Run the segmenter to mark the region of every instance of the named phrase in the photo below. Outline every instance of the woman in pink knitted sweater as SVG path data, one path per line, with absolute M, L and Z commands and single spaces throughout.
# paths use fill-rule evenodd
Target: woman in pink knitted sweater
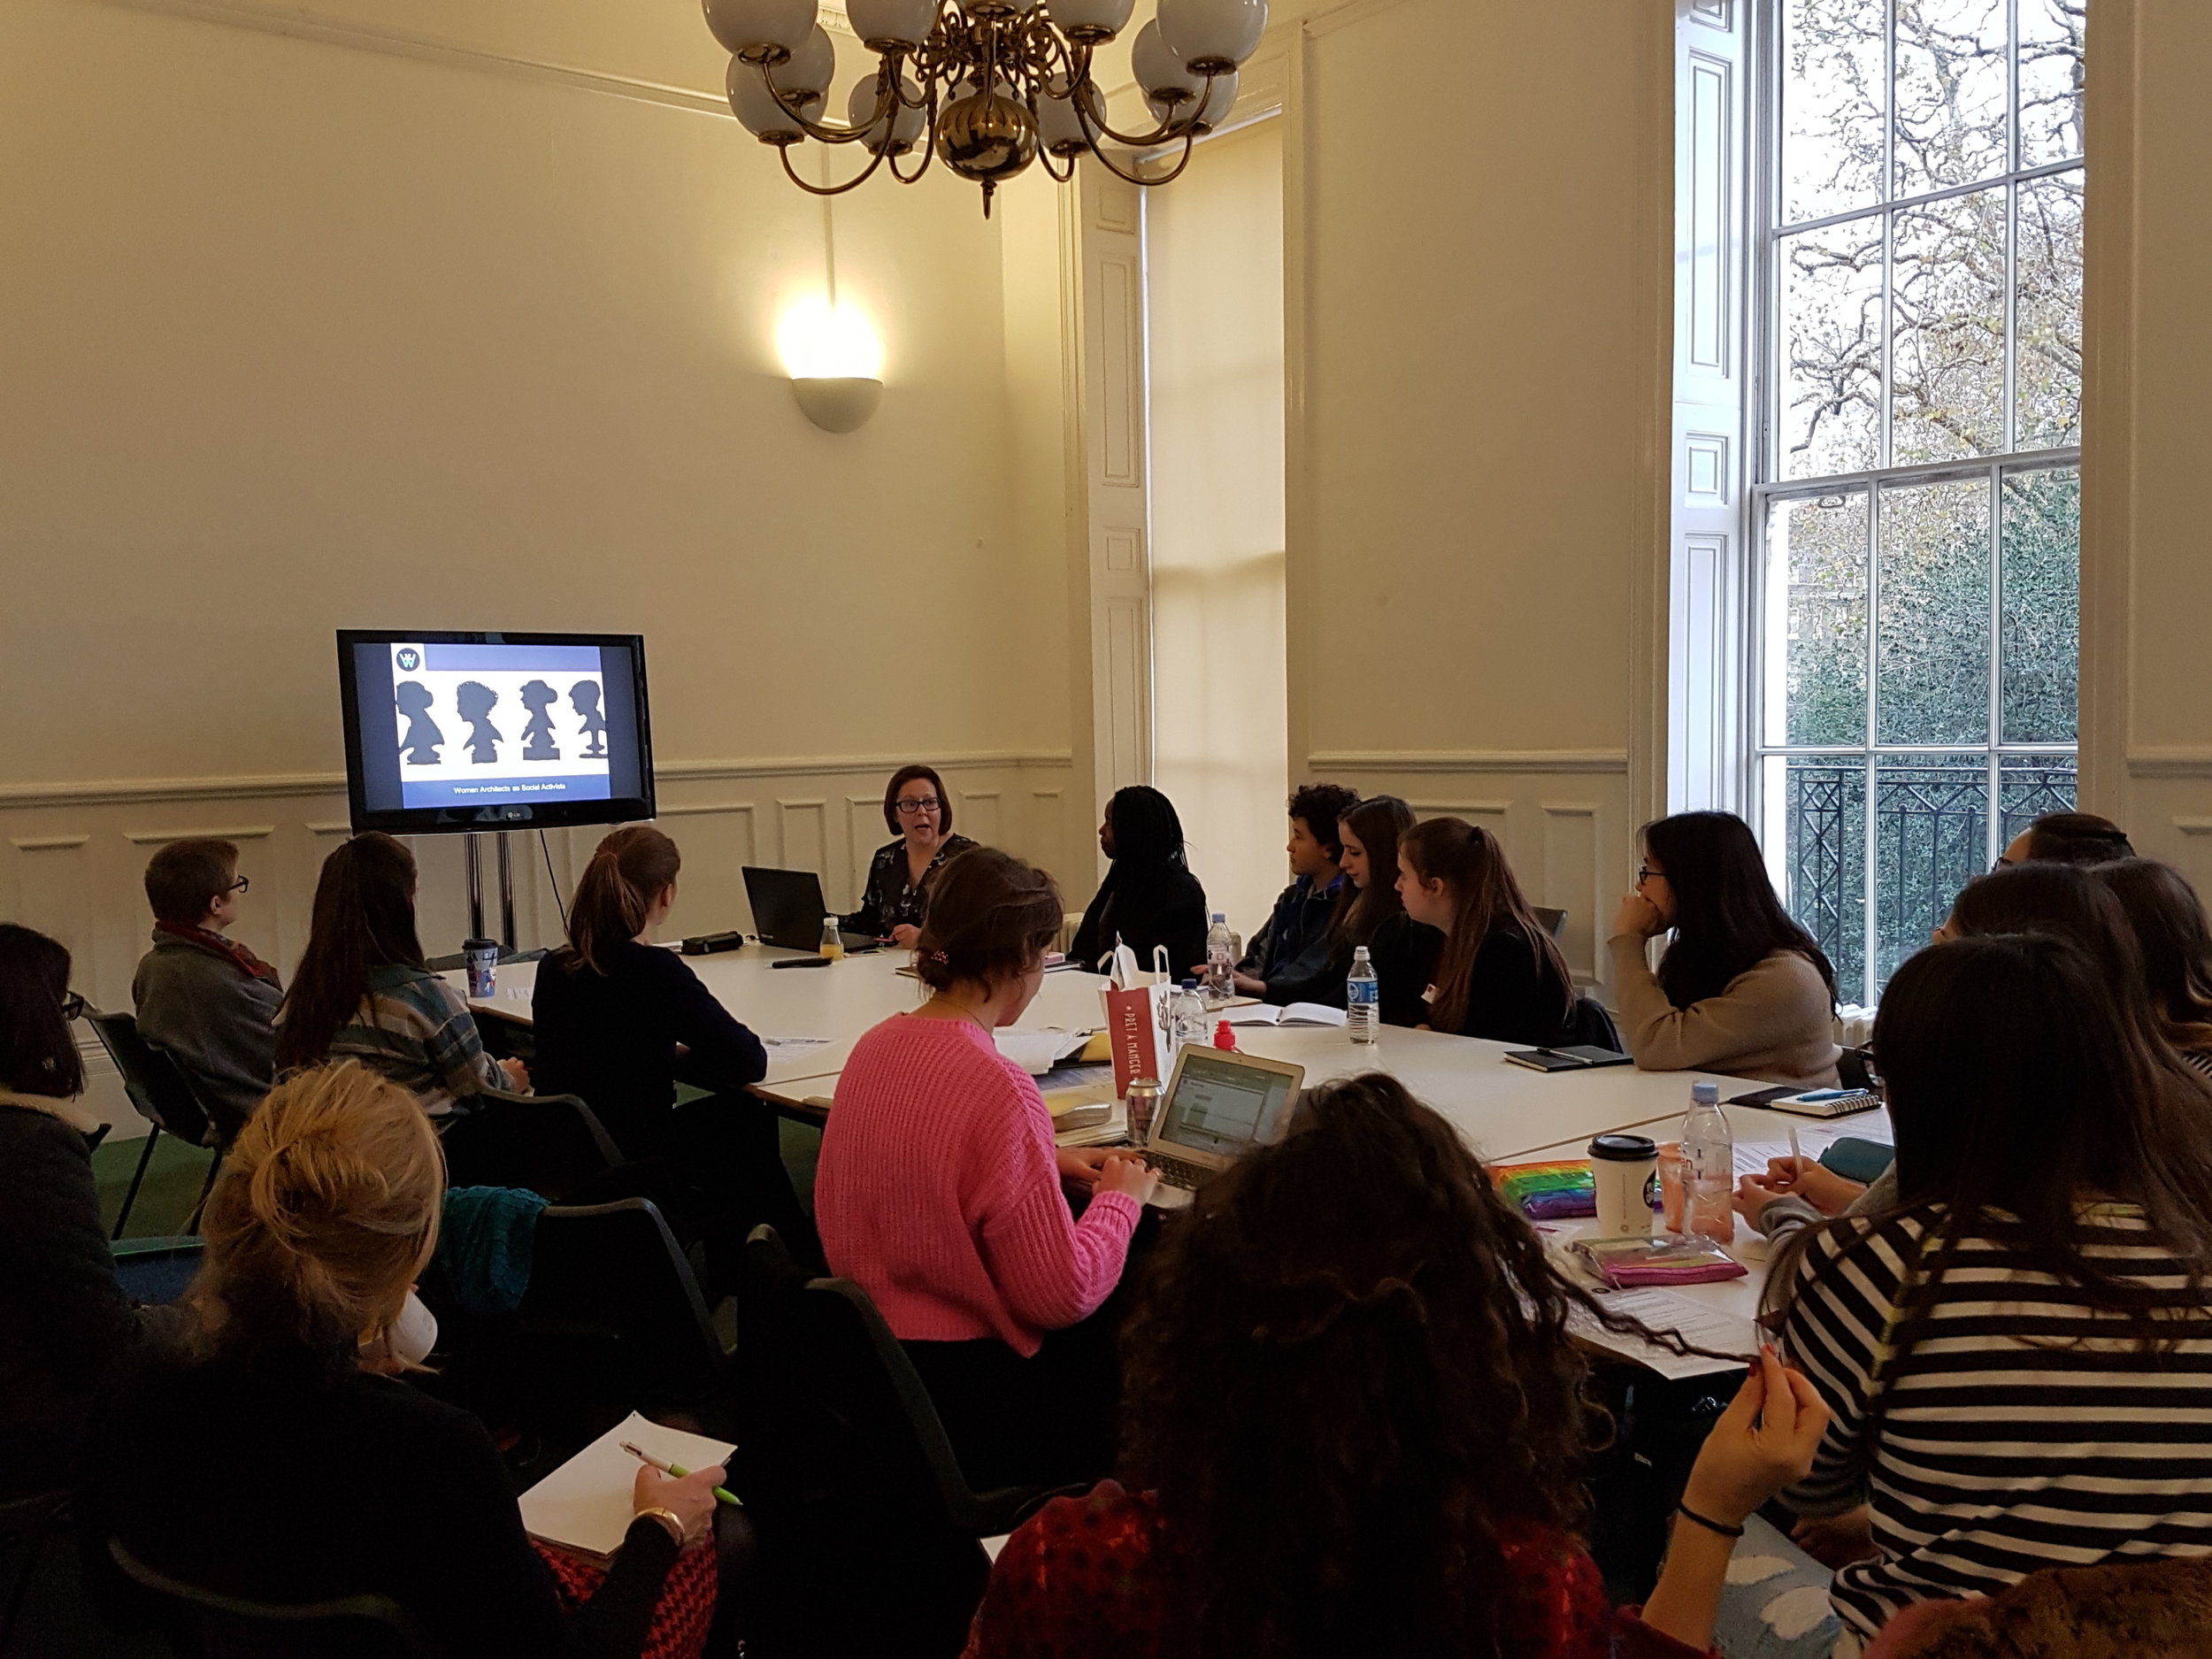
M 1040 989 L 1045 954 L 1062 924 L 1061 897 L 1049 877 L 998 849 L 978 848 L 958 855 L 940 872 L 916 949 L 918 972 L 933 994 L 920 1010 L 886 1020 L 861 1038 L 841 1075 L 817 1170 L 816 1217 L 832 1271 L 865 1288 L 922 1374 L 972 1486 L 1054 1485 L 1102 1475 L 1112 1463 L 1118 1390 L 1111 1295 L 1120 1281 L 1132 1236 L 1157 1178 L 1133 1153 L 1056 1148 L 1049 1113 L 1030 1074 L 999 1054 L 992 1033 L 1018 1020 Z M 1064 1181 L 1088 1194 L 1079 1217 L 1071 1209 Z

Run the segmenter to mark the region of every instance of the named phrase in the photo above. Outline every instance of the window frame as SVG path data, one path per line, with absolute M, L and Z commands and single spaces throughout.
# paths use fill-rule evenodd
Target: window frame
M 2005 192 L 2003 421 L 2008 447 L 2016 438 L 2020 191 L 2033 181 L 2073 172 L 2086 180 L 2086 153 L 2022 168 L 2019 0 L 2003 0 L 2008 30 L 2006 173 L 1910 196 L 1896 196 L 1897 7 L 1882 1 L 1884 80 L 1883 194 L 1872 205 L 1798 222 L 1782 221 L 1782 8 L 1787 0 L 1757 0 L 1747 8 L 1748 105 L 1747 264 L 1746 458 L 1741 527 L 1745 545 L 1747 715 L 1744 797 L 1778 892 L 1791 900 L 1786 799 L 1770 799 L 1769 775 L 1785 772 L 1789 758 L 1860 760 L 1865 775 L 1863 909 L 1864 980 L 1856 989 L 1870 1004 L 1878 995 L 1880 958 L 1878 767 L 1918 757 L 1982 757 L 1989 794 L 1985 818 L 1985 864 L 1993 864 L 2005 842 L 2001 774 L 2007 762 L 2078 757 L 2079 740 L 2066 743 L 2008 743 L 2002 741 L 2002 549 L 2005 480 L 2022 474 L 2080 468 L 2080 443 L 1916 464 L 1893 463 L 1896 216 L 1916 207 L 1999 188 Z M 1983 743 L 1902 744 L 1878 742 L 1880 545 L 1883 492 L 1898 485 L 1984 479 L 1989 501 L 1989 726 Z M 1882 381 L 1877 467 L 1801 480 L 1779 478 L 1786 376 L 1779 361 L 1783 241 L 1808 231 L 1876 218 L 1882 229 Z M 1775 741 L 1768 722 L 1769 679 L 1786 661 L 1786 641 L 1770 623 L 1770 534 L 1776 504 L 1863 491 L 1867 495 L 1867 726 L 1863 745 L 1812 745 Z

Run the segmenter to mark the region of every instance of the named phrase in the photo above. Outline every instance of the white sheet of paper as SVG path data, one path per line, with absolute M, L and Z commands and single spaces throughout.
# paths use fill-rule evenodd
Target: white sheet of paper
M 632 1494 L 640 1463 L 620 1448 L 627 1440 L 657 1459 L 695 1471 L 723 1463 L 733 1447 L 658 1425 L 634 1413 L 523 1494 L 518 1502 L 526 1532 L 543 1540 L 604 1558 L 618 1549 L 633 1519 Z
M 1638 1319 L 1655 1331 L 1673 1330 L 1689 1342 L 1720 1351 L 1749 1356 L 1756 1353 L 1762 1339 L 1756 1326 L 1748 1319 L 1723 1311 L 1665 1287 L 1640 1287 L 1605 1292 L 1599 1298 L 1608 1308 Z M 1743 1360 L 1714 1360 L 1697 1356 L 1680 1356 L 1632 1336 L 1614 1333 L 1576 1311 L 1568 1321 L 1572 1333 L 1595 1345 L 1639 1362 L 1670 1379 L 1725 1372 L 1741 1366 Z
M 1733 1148 L 1736 1174 L 1764 1174 L 1770 1160 L 1786 1158 L 1791 1153 L 1786 1139 L 1779 1141 L 1740 1142 Z M 1837 1140 L 1848 1136 L 1867 1139 L 1863 1132 L 1846 1126 L 1820 1126 L 1799 1125 L 1797 1133 L 1801 1156 L 1817 1160 Z
M 787 1036 L 763 1036 L 761 1040 L 764 1048 L 773 1056 L 795 1056 L 831 1046 L 833 1040 L 828 1038 Z
M 1009 1027 L 996 1030 L 993 1034 L 999 1052 L 1035 1076 L 1043 1076 L 1063 1057 L 1079 1052 L 1090 1040 L 1089 1031 L 1039 1030 Z

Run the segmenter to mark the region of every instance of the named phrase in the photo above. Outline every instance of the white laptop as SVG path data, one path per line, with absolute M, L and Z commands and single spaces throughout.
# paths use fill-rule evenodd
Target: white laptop
M 1285 1133 L 1302 1081 L 1302 1065 L 1196 1045 L 1179 1049 L 1171 1079 L 1156 1112 L 1145 1156 L 1162 1178 L 1150 1202 L 1164 1210 L 1187 1206 L 1198 1187 L 1255 1147 L 1279 1141 Z

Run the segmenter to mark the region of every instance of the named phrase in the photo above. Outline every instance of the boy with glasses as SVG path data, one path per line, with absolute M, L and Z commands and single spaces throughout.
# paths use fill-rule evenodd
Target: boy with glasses
M 276 970 L 227 933 L 250 885 L 237 871 L 238 848 L 226 840 L 192 839 L 166 843 L 150 861 L 143 881 L 156 918 L 152 949 L 140 961 L 132 991 L 141 1034 L 172 1056 L 227 1138 L 244 1122 L 273 1084 L 274 1039 L 273 1020 L 282 994 Z

